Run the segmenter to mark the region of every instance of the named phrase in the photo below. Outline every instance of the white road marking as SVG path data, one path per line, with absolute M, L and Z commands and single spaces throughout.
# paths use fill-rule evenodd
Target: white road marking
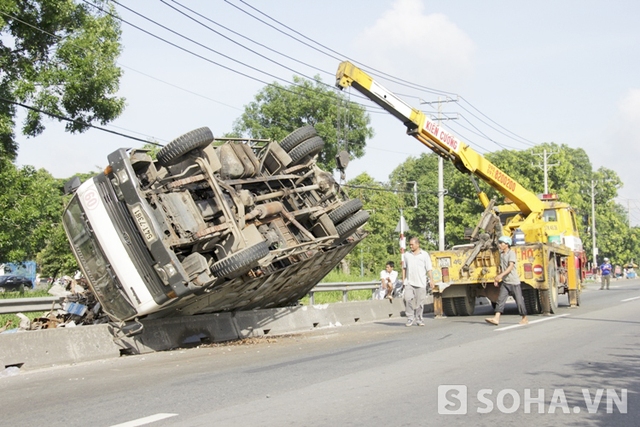
M 640 296 L 636 297 L 620 300 L 622 301 L 620 302 L 626 302 L 638 299 L 640 299 Z
M 144 425 L 148 424 L 178 415 L 179 414 L 161 413 L 153 415 L 119 424 L 110 427 L 135 427 Z
M 557 319 L 562 317 L 569 316 L 569 314 L 563 314 L 558 316 L 548 317 L 542 318 L 537 320 L 529 321 L 528 326 L 529 325 L 542 322 Z M 505 327 L 494 329 L 494 331 L 502 331 L 516 328 L 526 326 L 528 325 L 525 325 L 515 324 L 517 325 L 513 325 Z

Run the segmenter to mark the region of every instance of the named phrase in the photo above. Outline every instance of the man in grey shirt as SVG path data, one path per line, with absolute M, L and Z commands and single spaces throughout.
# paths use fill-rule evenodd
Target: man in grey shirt
M 504 306 L 507 298 L 511 293 L 516 301 L 519 312 L 522 317 L 520 324 L 523 325 L 528 323 L 527 314 L 520 283 L 521 283 L 516 266 L 516 254 L 511 248 L 512 242 L 511 238 L 507 236 L 501 236 L 498 240 L 498 244 L 500 252 L 500 261 L 501 273 L 497 275 L 494 280 L 494 286 L 500 286 L 499 295 L 495 311 L 494 317 L 484 319 L 486 322 L 498 326 L 500 317 L 504 310 Z
M 424 301 L 426 297 L 427 277 L 428 275 L 430 287 L 433 287 L 432 266 L 431 260 L 428 253 L 420 249 L 419 240 L 414 237 L 409 240 L 410 251 L 403 254 L 403 275 L 402 275 L 404 287 L 405 311 L 407 318 L 406 326 L 411 326 L 415 324 L 418 326 L 424 326 L 423 317 Z

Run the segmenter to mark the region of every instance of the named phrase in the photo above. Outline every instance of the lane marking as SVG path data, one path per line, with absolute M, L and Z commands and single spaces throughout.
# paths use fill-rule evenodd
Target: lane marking
M 522 325 L 518 324 L 500 328 L 494 329 L 494 331 L 502 331 L 516 328 L 520 327 L 524 327 L 530 325 L 546 321 L 558 319 L 564 317 L 569 316 L 569 314 L 561 314 L 563 315 L 559 315 L 551 317 L 547 317 L 536 320 L 531 321 L 526 325 Z
M 626 299 L 621 300 L 621 302 L 626 302 L 638 299 L 640 299 L 640 296 L 636 297 L 634 297 Z
M 144 425 L 148 424 L 168 418 L 173 417 L 179 414 L 163 413 L 159 413 L 157 414 L 141 418 L 123 423 L 111 426 L 112 427 L 135 427 Z

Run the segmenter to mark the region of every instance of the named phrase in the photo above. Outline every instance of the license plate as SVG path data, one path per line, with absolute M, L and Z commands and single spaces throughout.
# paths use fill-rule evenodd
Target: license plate
M 446 268 L 450 267 L 451 262 L 450 258 L 446 257 L 448 258 L 438 258 L 438 263 L 440 268 Z
M 132 213 L 135 220 L 143 236 L 147 242 L 151 242 L 155 240 L 155 235 L 152 230 L 141 207 L 139 206 L 134 206 L 132 209 Z

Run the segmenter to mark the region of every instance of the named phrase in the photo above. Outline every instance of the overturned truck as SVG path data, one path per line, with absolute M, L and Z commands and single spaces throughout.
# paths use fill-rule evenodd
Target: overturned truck
M 325 144 L 310 125 L 291 133 L 280 142 L 233 139 L 216 140 L 208 128 L 199 128 L 177 138 L 161 149 L 154 161 L 147 150 L 119 149 L 108 156 L 109 163 L 104 172 L 72 189 L 75 193 L 64 212 L 63 224 L 74 253 L 91 289 L 111 319 L 124 322 L 144 316 L 157 317 L 288 306 L 295 304 L 351 251 L 366 235 L 360 228 L 370 217 L 358 199 L 349 200 L 331 174 L 319 168 L 314 160 Z

